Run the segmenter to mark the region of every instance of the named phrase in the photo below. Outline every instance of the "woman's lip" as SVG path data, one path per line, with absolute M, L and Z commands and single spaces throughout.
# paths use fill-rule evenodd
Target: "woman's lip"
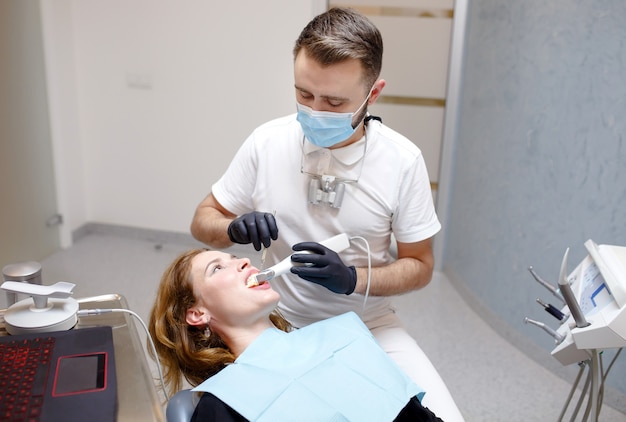
M 262 281 L 255 285 L 248 287 L 251 289 L 267 289 L 271 288 L 270 283 L 266 281 Z

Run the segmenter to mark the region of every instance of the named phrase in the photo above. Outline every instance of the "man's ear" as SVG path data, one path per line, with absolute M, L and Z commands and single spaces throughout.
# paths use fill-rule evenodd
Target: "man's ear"
M 210 320 L 210 316 L 203 308 L 197 307 L 193 307 L 188 309 L 186 313 L 186 321 L 189 325 L 196 326 L 202 326 L 207 325 Z
M 372 92 L 368 101 L 368 105 L 373 105 L 381 94 L 387 82 L 383 79 L 379 79 L 379 80 L 375 82 Z

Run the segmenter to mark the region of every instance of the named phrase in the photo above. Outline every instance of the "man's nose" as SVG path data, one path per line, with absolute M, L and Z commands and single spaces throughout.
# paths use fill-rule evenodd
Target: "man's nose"
M 311 104 L 310 107 L 315 111 L 327 111 L 326 107 L 328 106 L 322 98 L 315 98 Z

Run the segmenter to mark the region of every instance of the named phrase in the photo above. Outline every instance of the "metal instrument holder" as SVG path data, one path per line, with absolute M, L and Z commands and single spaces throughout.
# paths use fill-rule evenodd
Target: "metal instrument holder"
M 526 318 L 526 322 L 540 327 L 554 338 L 556 345 L 551 354 L 564 366 L 576 363 L 580 368 L 558 420 L 562 420 L 572 404 L 572 399 L 578 388 L 584 372 L 588 372 L 577 403 L 571 412 L 571 421 L 578 417 L 585 398 L 587 402 L 582 420 L 597 421 L 601 410 L 605 379 L 613 364 L 626 344 L 626 307 L 623 299 L 626 286 L 626 247 L 607 245 L 597 245 L 590 240 L 584 244 L 590 254 L 567 276 L 568 248 L 563 258 L 557 289 L 542 279 L 530 267 L 529 269 L 535 280 L 566 304 L 561 310 L 559 314 L 568 316 L 559 320 L 560 326 L 555 330 L 543 323 Z M 619 349 L 604 374 L 601 358 L 602 351 L 606 349 Z M 547 305 L 545 310 L 555 316 L 552 305 Z

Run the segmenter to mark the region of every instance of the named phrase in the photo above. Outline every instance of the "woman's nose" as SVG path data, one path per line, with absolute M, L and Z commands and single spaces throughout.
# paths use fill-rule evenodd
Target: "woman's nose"
M 237 268 L 240 270 L 242 270 L 250 266 L 251 262 L 249 258 L 239 258 L 237 262 Z

